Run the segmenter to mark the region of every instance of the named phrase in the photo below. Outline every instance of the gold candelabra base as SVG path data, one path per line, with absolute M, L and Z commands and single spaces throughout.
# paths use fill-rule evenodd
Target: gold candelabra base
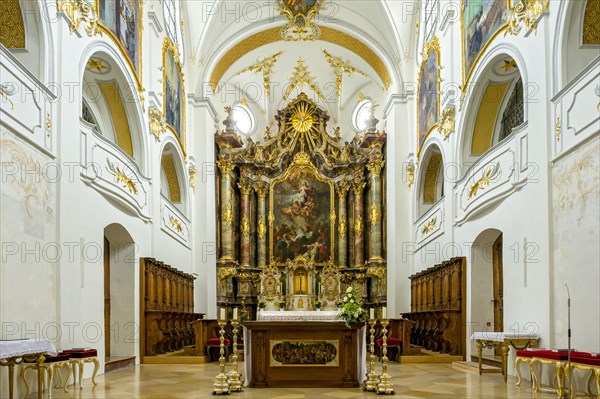
M 374 334 L 375 330 L 374 327 L 376 323 L 376 319 L 372 319 L 368 321 L 370 328 L 370 334 L 369 359 L 370 361 L 368 371 L 366 375 L 366 379 L 363 385 L 363 391 L 369 391 L 373 392 L 377 390 L 380 375 L 375 369 L 375 349 Z
M 235 320 L 231 321 L 233 328 L 233 354 L 231 358 L 233 365 L 233 369 L 228 373 L 227 373 L 229 389 L 232 391 L 240 392 L 243 388 L 243 381 L 240 374 L 238 370 L 238 362 L 237 349 L 238 331 L 239 321 Z
M 220 394 L 230 394 L 230 388 L 227 375 L 225 373 L 225 364 L 226 360 L 224 354 L 225 356 L 225 343 L 224 338 L 226 321 L 219 320 L 218 324 L 220 328 L 220 356 L 219 361 L 220 369 L 220 373 L 216 376 L 214 381 L 212 395 Z
M 382 330 L 383 335 L 382 340 L 383 340 L 382 345 L 382 373 L 379 378 L 379 382 L 377 385 L 377 394 L 388 394 L 395 395 L 394 386 L 391 381 L 392 379 L 388 372 L 387 342 L 387 327 L 389 323 L 389 320 L 381 320 Z

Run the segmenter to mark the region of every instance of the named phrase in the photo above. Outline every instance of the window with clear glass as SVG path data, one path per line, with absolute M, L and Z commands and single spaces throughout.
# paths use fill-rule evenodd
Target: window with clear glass
M 163 13 L 164 11 L 165 24 L 167 35 L 171 41 L 179 47 L 180 57 L 183 61 L 183 46 L 180 39 L 181 35 L 180 26 L 178 22 L 179 20 L 179 15 L 178 0 L 163 0 Z
M 358 131 L 364 131 L 367 127 L 367 123 L 371 115 L 372 101 L 368 99 L 358 104 L 354 112 L 354 116 L 353 120 L 354 128 Z
M 233 108 L 233 119 L 235 123 L 237 130 L 244 135 L 253 133 L 255 129 L 255 119 L 250 109 L 240 104 L 236 104 Z
M 501 123 L 499 141 L 503 140 L 511 134 L 513 129 L 521 125 L 524 121 L 524 109 L 523 86 L 522 80 L 520 77 L 511 94 L 511 96 L 503 113 Z

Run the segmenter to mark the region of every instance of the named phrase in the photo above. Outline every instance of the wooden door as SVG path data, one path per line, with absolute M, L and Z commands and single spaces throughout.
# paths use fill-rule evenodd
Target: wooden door
M 105 344 L 105 356 L 108 357 L 110 356 L 110 344 L 111 340 L 110 331 L 110 313 L 111 308 L 110 301 L 110 246 L 109 242 L 105 236 L 104 239 L 104 322 Z
M 494 331 L 504 331 L 503 322 L 503 270 L 502 247 L 502 233 L 496 240 L 493 245 L 493 290 L 494 312 Z

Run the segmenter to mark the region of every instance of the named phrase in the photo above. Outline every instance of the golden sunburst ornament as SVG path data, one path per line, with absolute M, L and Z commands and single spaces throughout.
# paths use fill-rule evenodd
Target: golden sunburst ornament
M 303 133 L 308 133 L 312 128 L 314 123 L 314 119 L 311 113 L 306 109 L 298 108 L 294 113 L 291 120 L 293 128 L 298 132 Z

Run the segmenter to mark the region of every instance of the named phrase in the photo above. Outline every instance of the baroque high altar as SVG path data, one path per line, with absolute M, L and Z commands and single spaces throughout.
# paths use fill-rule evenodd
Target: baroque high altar
M 245 143 L 235 130 L 230 108 L 224 124 L 226 129 L 215 134 L 217 149 L 217 238 L 218 242 L 217 283 L 218 306 L 241 308 L 243 318 L 253 319 L 259 302 L 263 302 L 269 311 L 283 306 L 288 310 L 314 310 L 317 300 L 326 311 L 336 309 L 342 292 L 351 284 L 361 291 L 365 304 L 386 304 L 385 207 L 385 153 L 386 133 L 376 130 L 377 119 L 372 115 L 365 132 L 344 143 L 338 127 L 331 136 L 327 131 L 328 114 L 303 93 L 275 116 L 279 128 L 273 136 L 267 128 L 263 142 L 253 142 L 249 136 Z

